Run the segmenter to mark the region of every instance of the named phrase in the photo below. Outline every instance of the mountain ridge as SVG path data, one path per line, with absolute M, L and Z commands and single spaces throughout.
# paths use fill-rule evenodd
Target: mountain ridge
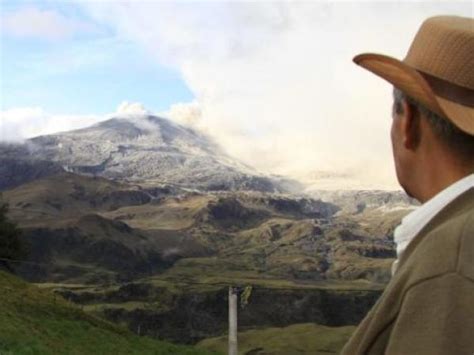
M 53 165 L 56 173 L 60 166 L 64 171 L 128 181 L 169 184 L 206 191 L 225 190 L 252 190 L 270 192 L 279 192 L 298 187 L 298 183 L 284 178 L 264 175 L 253 168 L 230 156 L 209 137 L 191 128 L 183 126 L 161 117 L 149 115 L 114 117 L 91 126 L 71 131 L 35 137 L 28 140 L 23 144 L 0 144 L 0 160 L 12 170 L 21 161 L 23 165 L 37 165 L 40 160 Z M 0 181 L 0 186 L 11 187 L 25 180 L 17 182 Z

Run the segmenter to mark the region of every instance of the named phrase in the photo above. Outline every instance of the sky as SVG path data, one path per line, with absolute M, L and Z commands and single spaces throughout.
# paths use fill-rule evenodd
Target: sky
M 442 14 L 473 16 L 473 4 L 468 1 L 375 1 L 203 1 L 88 1 L 84 0 L 42 1 L 22 1 L 0 0 L 0 141 L 17 141 L 34 136 L 83 127 L 125 112 L 148 112 L 161 115 L 199 130 L 215 139 L 230 154 L 263 172 L 294 177 L 320 188 L 362 188 L 397 189 L 389 141 L 391 102 L 391 86 L 353 64 L 352 57 L 361 52 L 379 52 L 402 59 L 422 21 L 430 16 Z

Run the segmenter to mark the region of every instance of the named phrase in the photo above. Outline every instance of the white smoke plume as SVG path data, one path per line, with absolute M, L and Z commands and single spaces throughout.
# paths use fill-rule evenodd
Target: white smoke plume
M 429 16 L 445 13 L 472 16 L 472 5 L 468 2 L 193 2 L 80 2 L 86 11 L 99 22 L 115 29 L 117 35 L 140 43 L 162 62 L 177 68 L 195 95 L 197 105 L 172 107 L 170 115 L 179 121 L 197 125 L 211 134 L 233 155 L 263 171 L 286 174 L 305 179 L 309 182 L 321 180 L 314 172 L 327 171 L 336 176 L 350 177 L 356 186 L 371 188 L 397 187 L 393 171 L 389 139 L 391 88 L 386 83 L 353 64 L 351 60 L 354 55 L 367 51 L 375 51 L 402 58 L 422 21 Z
M 193 101 L 188 103 L 180 103 L 174 104 L 166 111 L 159 114 L 160 116 L 168 118 L 178 123 L 192 128 L 199 129 L 205 132 L 205 126 L 202 125 L 202 111 L 200 106 L 197 101 Z
M 109 28 L 119 40 L 139 43 L 157 60 L 178 70 L 196 98 L 193 103 L 173 105 L 167 113 L 171 119 L 202 130 L 211 135 L 231 154 L 265 172 L 285 174 L 308 181 L 339 181 L 338 186 L 354 184 L 371 188 L 397 187 L 393 172 L 389 139 L 391 88 L 382 80 L 354 65 L 351 60 L 354 55 L 366 51 L 375 51 L 402 58 L 421 22 L 429 16 L 441 14 L 472 16 L 472 5 L 469 1 L 397 2 L 376 1 L 347 2 L 329 1 L 298 2 L 288 1 L 273 2 L 261 1 L 248 2 L 102 1 L 75 0 L 96 22 L 99 28 Z M 94 115 L 84 116 L 51 115 L 40 108 L 13 108 L 0 113 L 0 140 L 19 140 L 37 135 L 83 127 L 111 117 Z M 54 13 L 44 10 L 35 12 L 30 9 L 25 13 L 32 18 L 40 18 L 39 27 L 26 29 L 10 18 L 1 28 L 20 37 L 38 36 L 55 40 L 64 38 L 57 34 L 61 28 L 66 38 L 73 36 L 84 25 L 65 21 Z M 133 117 L 147 114 L 147 110 L 138 104 L 124 103 L 114 115 Z
M 140 103 L 131 103 L 127 101 L 123 101 L 117 108 L 116 113 L 121 116 L 142 116 L 150 114 L 150 112 Z

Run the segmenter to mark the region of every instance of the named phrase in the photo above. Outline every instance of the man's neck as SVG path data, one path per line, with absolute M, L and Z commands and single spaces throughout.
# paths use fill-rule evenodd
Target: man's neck
M 456 182 L 469 175 L 474 173 L 474 168 L 463 166 L 459 164 L 455 164 L 451 161 L 444 161 L 444 163 L 432 164 L 425 170 L 418 180 L 419 181 L 417 190 L 418 192 L 416 197 L 422 204 L 429 200 L 442 191 Z

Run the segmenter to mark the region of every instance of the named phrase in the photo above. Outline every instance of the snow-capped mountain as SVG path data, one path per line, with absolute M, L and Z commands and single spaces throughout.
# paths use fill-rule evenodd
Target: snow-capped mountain
M 23 148 L 9 149 L 8 157 L 12 159 L 12 151 L 19 150 L 23 158 L 54 162 L 62 165 L 65 170 L 77 173 L 102 176 L 108 178 L 139 182 L 174 184 L 189 188 L 208 190 L 253 190 L 275 192 L 280 190 L 277 180 L 263 175 L 254 169 L 230 157 L 207 136 L 190 128 L 185 127 L 166 119 L 150 115 L 126 115 L 122 117 L 115 117 L 87 128 L 61 133 L 36 137 L 28 140 Z M 5 158 L 5 151 L 5 147 L 0 153 Z

